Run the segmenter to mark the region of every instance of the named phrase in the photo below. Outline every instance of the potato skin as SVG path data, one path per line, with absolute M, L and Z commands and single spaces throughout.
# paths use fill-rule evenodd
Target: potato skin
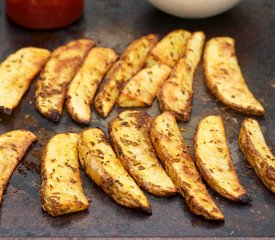
M 202 32 L 194 32 L 188 40 L 185 47 L 183 54 L 178 61 L 173 70 L 170 76 L 166 82 L 162 85 L 158 94 L 159 106 L 162 111 L 169 111 L 173 113 L 178 120 L 183 121 L 188 121 L 190 117 L 192 105 L 193 89 L 193 83 L 195 74 L 199 63 L 201 58 L 202 53 L 205 40 L 205 34 Z
M 84 62 L 80 69 L 70 84 L 67 93 L 67 109 L 71 116 L 76 122 L 84 124 L 89 124 L 91 117 L 91 112 L 90 105 L 94 97 L 96 91 L 102 79 L 111 66 L 116 61 L 118 56 L 113 49 L 107 48 L 96 47 L 91 49 L 84 61 Z
M 55 216 L 81 211 L 87 209 L 89 205 L 88 199 L 86 197 L 83 192 L 78 160 L 77 143 L 79 135 L 75 133 L 61 133 L 52 137 L 43 149 L 41 159 L 41 179 L 42 183 L 41 188 L 41 194 L 42 208 L 50 214 L 50 215 Z
M 230 152 L 227 144 L 225 131 L 222 119 L 220 116 L 207 116 L 200 121 L 197 126 L 194 138 L 194 144 L 196 164 L 199 170 L 203 177 L 213 190 L 214 190 L 224 197 L 233 201 L 239 201 L 243 203 L 247 203 L 251 201 L 251 199 L 244 188 L 241 184 L 239 180 L 232 161 Z
M 156 44 L 158 40 L 158 36 L 154 34 L 149 34 L 133 41 L 129 45 L 123 53 L 120 58 L 111 68 L 107 74 L 102 84 L 99 89 L 94 101 L 94 106 L 99 115 L 106 118 L 116 103 L 118 98 L 119 91 L 124 84 L 139 71 L 141 70 L 146 60 L 148 54 L 152 47 Z
M 175 66 L 183 52 L 186 42 L 189 38 L 191 35 L 191 33 L 187 31 L 182 29 L 178 29 L 169 33 L 156 44 L 149 54 L 146 61 L 146 67 L 151 67 L 155 65 L 164 64 L 172 68 Z
M 10 55 L 1 63 L 0 68 L 0 111 L 8 115 L 12 114 L 12 111 L 16 108 L 20 101 L 23 96 L 28 89 L 31 83 L 35 77 L 39 72 L 49 58 L 50 52 L 46 49 L 31 47 L 25 47 L 27 48 L 22 48 Z
M 264 115 L 265 111 L 263 107 L 259 101 L 255 98 L 249 89 L 242 74 L 241 70 L 238 64 L 238 61 L 236 56 L 234 39 L 227 37 L 216 37 L 218 38 L 213 38 L 208 41 L 205 48 L 203 59 L 204 60 L 203 65 L 205 77 L 205 81 L 207 86 L 210 90 L 213 95 L 221 102 L 225 105 L 235 110 L 246 114 L 259 115 L 259 116 Z
M 150 204 L 144 194 L 126 171 L 120 162 L 112 148 L 107 141 L 104 133 L 101 129 L 95 128 L 91 128 L 86 130 L 82 131 L 78 142 L 79 158 L 84 170 L 91 179 L 99 186 L 103 189 L 105 193 L 119 204 L 126 207 L 143 211 L 148 214 L 152 214 Z
M 36 136 L 32 132 L 25 130 L 13 130 L 0 135 L 0 192 L 0 205 L 3 198 L 3 193 L 14 170 L 19 163 L 22 159 L 30 145 L 37 140 Z
M 240 130 L 239 139 L 239 146 L 242 152 L 249 163 L 253 168 L 262 181 L 265 185 L 271 192 L 275 193 L 275 158 L 267 145 L 258 123 L 255 119 L 250 118 L 246 118 L 243 122 Z
M 151 117 L 145 111 L 123 111 L 109 123 L 109 131 L 111 140 L 114 146 L 114 148 L 122 164 L 126 170 L 135 180 L 140 187 L 153 194 L 159 196 L 168 196 L 175 195 L 177 192 L 176 188 L 161 166 L 159 162 L 150 139 L 149 131 L 150 129 Z
M 163 112 L 163 113 L 155 117 L 151 125 L 150 134 L 152 142 L 158 155 L 165 167 L 166 171 L 173 181 L 176 186 L 178 191 L 184 198 L 191 212 L 197 215 L 200 215 L 210 220 L 224 220 L 224 217 L 222 213 L 210 196 L 198 172 L 190 154 L 187 149 L 177 125 L 176 120 L 173 114 L 169 112 Z
M 164 65 L 154 65 L 151 67 L 145 68 L 139 72 L 125 84 L 119 95 L 118 102 L 118 107 L 138 107 L 151 106 L 158 91 L 163 82 L 169 77 L 171 70 L 168 66 Z
M 63 107 L 65 100 L 67 87 L 79 69 L 85 57 L 91 48 L 95 46 L 95 42 L 93 40 L 85 39 L 77 39 L 79 40 L 74 40 L 54 50 L 50 57 L 41 74 L 40 78 L 37 82 L 35 94 L 36 103 L 36 107 L 39 112 L 44 116 L 49 119 L 56 122 L 60 119 L 62 112 Z

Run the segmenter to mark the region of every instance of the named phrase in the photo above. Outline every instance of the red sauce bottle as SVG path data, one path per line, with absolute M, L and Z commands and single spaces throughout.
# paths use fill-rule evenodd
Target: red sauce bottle
M 24 27 L 32 29 L 52 29 L 61 28 L 67 26 L 71 24 L 75 21 L 82 15 L 83 11 L 84 4 L 84 0 L 6 0 L 6 12 L 9 18 L 18 24 Z

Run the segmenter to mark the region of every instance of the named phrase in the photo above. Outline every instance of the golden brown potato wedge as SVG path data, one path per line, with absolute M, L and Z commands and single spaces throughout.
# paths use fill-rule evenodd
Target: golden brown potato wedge
M 46 117 L 53 121 L 58 121 L 61 117 L 63 106 L 65 101 L 66 91 L 67 86 L 71 81 L 77 72 L 83 61 L 85 57 L 91 48 L 95 46 L 95 42 L 93 40 L 83 39 L 77 39 L 79 40 L 74 40 L 58 48 L 52 53 L 50 58 L 43 70 L 41 74 L 40 78 L 37 82 L 35 95 L 36 101 L 36 107 L 41 114 Z
M 107 141 L 104 132 L 100 129 L 96 128 L 92 128 L 83 131 L 78 142 L 79 158 L 82 165 L 85 171 L 93 181 L 105 191 L 105 193 L 115 200 L 120 205 L 130 208 L 139 209 L 149 214 L 152 214 L 150 204 L 146 197 L 132 178 L 128 174 L 120 162 L 112 148 Z
M 185 45 L 187 41 L 191 35 L 191 33 L 185 30 L 180 29 L 171 32 L 165 36 L 162 40 L 157 43 L 155 47 L 151 50 L 148 57 L 146 61 L 146 67 L 150 67 L 157 64 L 164 64 L 170 67 L 171 68 L 173 68 L 179 59 L 182 54 L 184 50 Z
M 68 133 L 64 134 L 60 133 L 52 137 L 43 149 L 41 160 L 41 178 L 42 182 L 41 191 L 42 208 L 53 216 L 57 216 L 69 213 L 81 211 L 87 209 L 89 205 L 88 201 L 83 192 L 82 186 L 82 182 L 80 174 L 78 158 L 77 143 L 79 135 L 75 133 Z
M 107 74 L 106 78 L 100 88 L 98 93 L 95 98 L 94 103 L 95 108 L 98 113 L 103 117 L 107 117 L 107 116 L 114 106 L 118 98 L 118 94 L 121 87 L 124 84 L 140 70 L 143 66 L 150 50 L 156 43 L 158 39 L 157 35 L 149 34 L 138 39 L 132 42 L 126 49 L 123 53 L 118 62 L 115 63 Z
M 169 112 L 165 112 L 155 117 L 155 118 L 152 122 L 150 133 L 152 141 L 158 155 L 163 163 L 168 174 L 176 186 L 178 191 L 184 198 L 190 210 L 197 215 L 201 215 L 207 219 L 216 220 L 223 220 L 224 218 L 223 214 L 212 199 L 203 183 L 190 154 L 187 149 L 177 125 L 176 120 L 173 114 Z
M 113 49 L 107 48 L 96 47 L 96 48 L 91 49 L 84 61 L 84 62 L 79 71 L 74 78 L 70 84 L 67 93 L 67 107 L 68 111 L 74 120 L 80 123 L 89 124 L 91 117 L 91 112 L 90 105 L 94 97 L 96 91 L 102 79 L 111 66 L 116 60 L 118 56 Z
M 126 84 L 120 93 L 118 100 L 118 107 L 136 107 L 151 106 L 158 91 L 163 82 L 169 77 L 171 70 L 168 66 L 164 65 L 156 65 L 142 70 L 131 79 Z
M 33 142 L 37 140 L 35 135 L 29 131 L 25 130 L 14 130 L 0 135 L 0 205 L 3 198 L 3 194 L 6 186 L 14 170 L 23 157 L 25 153 L 29 147 Z
M 46 62 L 50 55 L 50 51 L 41 48 L 27 47 L 19 50 L 9 56 L 1 63 L 0 68 L 0 111 L 6 114 L 10 115 L 15 107 L 18 105 L 23 95 L 24 95 L 35 76 L 37 75 Z
M 208 41 L 205 48 L 204 57 L 204 69 L 206 85 L 217 99 L 227 106 L 237 111 L 242 112 L 247 114 L 260 115 L 264 115 L 265 111 L 263 107 L 257 99 L 253 95 L 248 88 L 244 79 L 240 68 L 238 62 L 235 51 L 235 46 L 234 39 L 227 37 L 220 37 L 216 38 L 213 38 Z
M 168 80 L 164 82 L 164 83 L 160 89 L 158 96 L 159 103 L 161 111 L 170 111 L 175 115 L 178 120 L 188 121 L 190 117 L 192 103 L 193 89 L 193 82 L 195 73 L 201 57 L 205 38 L 204 32 L 194 32 L 188 40 L 185 49 L 184 53 L 177 63 Z
M 151 142 L 149 133 L 151 118 L 146 112 L 140 111 L 125 111 L 121 113 L 109 123 L 109 130 L 111 139 L 114 145 L 115 150 L 122 164 L 129 174 L 134 178 L 138 185 L 145 189 L 147 191 L 158 196 L 166 196 L 175 195 L 177 191 L 170 178 L 169 178 L 160 164 Z
M 225 130 L 223 124 L 222 118 L 219 116 L 207 116 L 201 120 L 198 124 L 195 135 L 194 140 L 194 144 L 196 163 L 199 170 L 202 175 L 211 188 L 223 196 L 231 200 L 246 203 L 250 201 L 250 198 L 247 193 L 243 186 L 241 185 L 233 165 L 230 152 L 228 146 L 227 146 Z
M 275 158 L 271 151 L 267 145 L 258 123 L 255 119 L 248 118 L 243 121 L 240 131 L 239 138 L 239 144 L 240 148 L 248 162 L 253 168 L 257 174 L 261 179 L 267 188 L 275 194 Z

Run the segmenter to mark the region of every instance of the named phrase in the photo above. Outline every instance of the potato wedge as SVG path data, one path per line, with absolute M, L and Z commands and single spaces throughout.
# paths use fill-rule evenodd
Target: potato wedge
M 109 131 L 111 139 L 114 145 L 115 150 L 122 164 L 129 174 L 134 178 L 138 185 L 154 195 L 161 196 L 166 196 L 175 195 L 177 191 L 170 178 L 169 178 L 160 164 L 151 142 L 149 133 L 151 118 L 146 112 L 140 111 L 125 111 L 121 113 L 109 123 Z
M 96 47 L 96 48 L 91 49 L 84 61 L 84 62 L 79 71 L 74 78 L 70 84 L 67 93 L 67 103 L 66 101 L 68 111 L 72 117 L 75 121 L 84 124 L 89 124 L 91 117 L 91 112 L 90 105 L 94 97 L 96 91 L 102 79 L 111 66 L 116 60 L 118 56 L 113 49 L 107 48 Z
M 18 105 L 21 99 L 29 87 L 32 81 L 39 72 L 46 62 L 51 52 L 46 49 L 30 47 L 19 49 L 19 50 L 9 56 L 1 63 L 0 68 L 0 111 L 6 114 L 10 115 L 15 107 Z
M 160 89 L 158 96 L 159 103 L 161 111 L 170 111 L 175 115 L 178 120 L 188 121 L 190 117 L 192 102 L 193 90 L 193 86 L 194 76 L 201 57 L 205 38 L 204 32 L 194 32 L 188 40 L 185 49 L 183 56 L 179 60 L 171 74 L 169 79 L 166 81 L 164 83 Z
M 260 102 L 256 99 L 250 91 L 244 79 L 240 68 L 238 62 L 235 51 L 235 46 L 234 39 L 227 37 L 220 37 L 216 38 L 213 38 L 208 41 L 205 48 L 204 57 L 204 71 L 206 84 L 214 96 L 221 102 L 225 105 L 237 111 L 247 114 L 260 115 L 264 115 L 265 111 L 263 107 Z
M 275 158 L 271 151 L 267 145 L 258 123 L 255 119 L 248 118 L 243 121 L 240 131 L 239 138 L 239 146 L 242 152 L 249 163 L 263 182 L 268 189 L 274 193 L 275 193 Z
M 77 72 L 83 61 L 85 57 L 91 48 L 95 46 L 95 42 L 93 40 L 83 39 L 74 40 L 56 49 L 52 54 L 49 60 L 45 66 L 41 74 L 40 78 L 37 82 L 35 95 L 36 101 L 36 107 L 39 112 L 44 116 L 49 119 L 53 121 L 58 121 L 61 117 L 63 106 L 65 101 L 66 91 L 67 86 L 71 81 Z
M 154 118 L 151 125 L 150 134 L 152 142 L 159 157 L 163 163 L 168 174 L 176 186 L 178 191 L 184 198 L 191 212 L 197 215 L 201 215 L 207 219 L 214 220 L 223 220 L 224 218 L 223 214 L 212 199 L 205 186 L 198 172 L 190 154 L 187 149 L 177 125 L 175 117 L 171 112 L 164 112 Z
M 152 214 L 150 204 L 146 197 L 132 178 L 128 174 L 120 162 L 112 148 L 107 141 L 104 132 L 100 129 L 96 128 L 92 128 L 83 131 L 78 142 L 79 158 L 84 170 L 93 181 L 104 190 L 107 195 L 116 201 L 120 205 L 130 208 L 139 209 L 149 214 Z
M 195 135 L 194 140 L 194 144 L 196 164 L 200 172 L 206 181 L 211 187 L 214 190 L 223 196 L 231 200 L 246 203 L 250 201 L 250 198 L 244 188 L 241 184 L 235 171 L 231 156 L 226 140 L 226 136 L 224 127 L 222 119 L 220 116 L 207 116 L 201 120 L 198 124 Z
M 173 68 L 179 59 L 183 52 L 187 41 L 191 35 L 191 33 L 185 30 L 181 29 L 170 32 L 169 34 L 168 34 L 162 39 L 156 45 L 150 52 L 148 57 L 146 61 L 146 67 L 150 67 L 157 64 L 164 64 L 170 67 L 171 68 Z
M 136 107 L 151 106 L 158 91 L 163 82 L 169 77 L 171 70 L 168 66 L 164 65 L 156 65 L 142 70 L 131 79 L 126 84 L 120 93 L 118 100 L 118 107 Z
M 75 133 L 67 133 L 65 134 L 58 134 L 52 137 L 43 149 L 41 160 L 41 178 L 42 182 L 41 191 L 42 208 L 53 216 L 57 216 L 69 213 L 81 211 L 87 209 L 89 205 L 88 201 L 83 192 L 78 160 L 77 143 L 79 135 Z
M 94 103 L 95 108 L 98 113 L 103 117 L 107 117 L 109 113 L 113 108 L 118 98 L 118 94 L 121 86 L 125 83 L 139 71 L 143 66 L 150 50 L 156 43 L 158 39 L 157 35 L 149 34 L 138 39 L 132 42 L 126 49 L 123 53 L 118 62 L 112 66 L 101 86 L 98 93 L 95 98 Z
M 0 205 L 3 198 L 3 194 L 7 184 L 14 170 L 23 157 L 25 153 L 29 147 L 33 142 L 37 140 L 35 135 L 29 131 L 25 130 L 14 130 L 0 135 Z

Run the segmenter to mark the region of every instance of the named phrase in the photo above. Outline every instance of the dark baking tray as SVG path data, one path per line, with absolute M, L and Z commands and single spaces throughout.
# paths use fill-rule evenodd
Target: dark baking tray
M 205 87 L 202 70 L 200 66 L 195 78 L 192 116 L 190 122 L 179 125 L 187 128 L 187 132 L 183 133 L 186 142 L 191 146 L 195 126 L 201 117 L 211 114 L 218 114 L 223 117 L 226 129 L 228 140 L 234 163 L 241 181 L 252 196 L 253 202 L 249 205 L 244 205 L 228 201 L 209 190 L 217 203 L 223 210 L 225 217 L 225 223 L 210 222 L 194 215 L 189 212 L 182 197 L 158 198 L 146 193 L 152 205 L 153 215 L 147 216 L 119 206 L 110 199 L 93 183 L 83 173 L 84 189 L 91 202 L 90 206 L 88 211 L 55 218 L 50 217 L 42 211 L 39 192 L 40 188 L 40 164 L 39 159 L 42 146 L 48 138 L 56 133 L 66 131 L 78 132 L 84 127 L 73 122 L 65 109 L 61 120 L 57 123 L 53 123 L 44 118 L 35 110 L 34 103 L 35 81 L 13 114 L 9 117 L 1 115 L 0 129 L 1 133 L 14 129 L 25 128 L 34 132 L 40 138 L 29 150 L 15 171 L 5 192 L 4 200 L 0 209 L 0 236 L 15 236 L 19 237 L 28 236 L 64 236 L 68 237 L 81 236 L 155 236 L 275 236 L 275 196 L 267 190 L 243 157 L 238 147 L 237 140 L 240 125 L 245 116 L 229 109 L 216 101 Z M 203 20 L 186 20 L 173 17 L 156 10 L 145 1 L 115 0 L 87 0 L 84 16 L 77 23 L 66 29 L 42 32 L 25 30 L 10 22 L 5 16 L 3 0 L 0 4 L 0 58 L 3 59 L 18 48 L 31 45 L 53 49 L 69 40 L 83 37 L 95 39 L 99 45 L 115 48 L 120 53 L 129 42 L 138 37 L 153 32 L 163 35 L 174 29 L 183 28 L 193 31 L 198 30 L 205 31 L 207 38 L 226 35 L 236 38 L 236 49 L 240 65 L 249 86 L 266 108 L 266 115 L 258 119 L 267 141 L 270 146 L 275 146 L 274 129 L 275 106 L 274 51 L 275 36 L 274 1 L 270 0 L 256 0 L 244 1 L 235 8 L 219 16 Z M 102 119 L 93 110 L 93 118 L 90 127 L 100 127 L 107 131 L 107 124 L 120 110 L 115 108 L 106 120 Z M 145 109 L 152 115 L 156 115 L 159 111 L 156 101 L 152 107 Z

